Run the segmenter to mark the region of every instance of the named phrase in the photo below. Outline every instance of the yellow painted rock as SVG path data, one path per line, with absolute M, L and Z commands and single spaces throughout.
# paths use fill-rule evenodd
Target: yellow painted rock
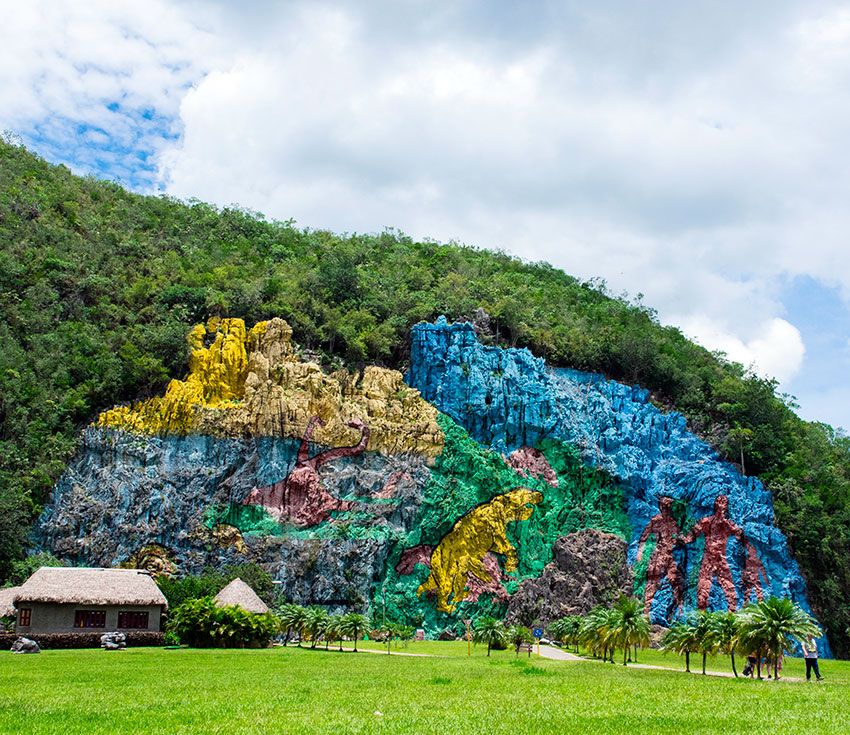
M 486 584 L 491 581 L 491 576 L 484 566 L 484 556 L 490 552 L 505 556 L 505 569 L 512 572 L 517 566 L 517 552 L 507 539 L 506 526 L 509 522 L 526 520 L 531 517 L 535 505 L 543 500 L 542 493 L 525 488 L 519 488 L 497 496 L 488 502 L 474 508 L 462 516 L 448 533 L 434 549 L 431 556 L 431 572 L 428 578 L 418 589 L 418 594 L 434 592 L 437 598 L 437 610 L 449 613 L 453 612 L 457 604 L 466 598 L 468 575 L 473 575 Z
M 212 319 L 191 329 L 187 339 L 190 348 L 189 374 L 185 380 L 172 380 L 163 396 L 102 412 L 95 425 L 146 434 L 206 434 L 219 437 L 269 436 L 301 438 L 312 416 L 318 416 L 325 422 L 312 439 L 317 443 L 330 446 L 350 445 L 360 437 L 347 424 L 354 419 L 362 420 L 371 430 L 368 449 L 388 453 L 413 452 L 433 457 L 440 453 L 444 439 L 436 420 L 436 409 L 422 399 L 418 391 L 407 386 L 400 372 L 377 367 L 367 367 L 361 376 L 342 370 L 326 375 L 317 363 L 300 361 L 295 353 L 290 325 L 279 318 L 258 323 L 248 332 L 242 319 Z

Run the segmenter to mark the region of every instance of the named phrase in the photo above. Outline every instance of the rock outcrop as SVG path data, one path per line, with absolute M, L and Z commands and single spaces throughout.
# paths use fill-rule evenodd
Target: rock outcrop
M 172 380 L 163 396 L 103 412 L 95 423 L 98 428 L 120 429 L 144 435 L 182 435 L 197 434 L 222 438 L 260 437 L 301 438 L 315 416 L 323 421 L 311 439 L 319 445 L 343 446 L 360 438 L 350 425 L 356 419 L 370 428 L 368 450 L 388 453 L 411 452 L 433 457 L 438 454 L 443 443 L 434 408 L 404 383 L 402 375 L 396 371 L 370 366 L 359 376 L 343 370 L 326 375 L 317 363 L 299 361 L 291 340 L 293 330 L 281 318 L 258 323 L 248 333 L 241 319 L 213 319 L 205 325 L 196 325 L 189 334 L 189 375 L 184 381 Z
M 545 567 L 540 577 L 523 581 L 509 602 L 507 618 L 509 622 L 528 626 L 538 624 L 545 626 L 556 619 L 570 615 L 583 615 L 599 604 L 609 605 L 622 594 L 631 595 L 633 582 L 626 556 L 627 548 L 625 541 L 615 535 L 588 529 L 573 533 L 559 539 L 553 548 L 553 561 Z
M 505 454 L 555 438 L 579 448 L 585 462 L 618 478 L 626 486 L 628 516 L 632 526 L 628 552 L 629 563 L 635 564 L 639 536 L 658 510 L 662 496 L 685 504 L 688 524 L 713 515 L 717 497 L 727 497 L 729 519 L 742 530 L 742 539 L 732 538 L 723 549 L 735 586 L 735 599 L 738 607 L 746 601 L 742 573 L 747 564 L 746 542 L 756 551 L 767 580 L 763 593 L 792 598 L 808 610 L 805 585 L 783 534 L 775 526 L 771 495 L 757 478 L 745 477 L 730 463 L 721 461 L 711 447 L 688 430 L 685 418 L 676 412 L 664 413 L 651 403 L 647 390 L 608 380 L 602 376 L 568 369 L 552 369 L 526 349 L 504 349 L 480 345 L 472 324 L 449 324 L 442 318 L 433 324 L 423 323 L 413 327 L 408 383 L 472 434 L 481 443 Z M 687 581 L 698 578 L 702 554 L 699 545 L 677 549 L 678 565 Z M 664 584 L 649 602 L 653 622 L 665 622 L 675 606 L 670 586 Z M 707 604 L 710 609 L 728 609 L 728 598 L 718 581 L 706 580 L 710 585 Z M 685 610 L 697 607 L 695 584 L 686 589 Z
M 409 375 L 377 367 L 328 373 L 298 350 L 287 322 L 276 318 L 247 329 L 240 319 L 214 319 L 190 331 L 189 375 L 171 383 L 163 396 L 106 411 L 89 427 L 36 526 L 37 545 L 72 563 L 97 566 L 137 565 L 161 574 L 179 574 L 251 561 L 260 564 L 279 581 L 282 594 L 292 601 L 343 610 L 385 607 L 388 619 L 425 629 L 430 637 L 459 627 L 459 620 L 506 613 L 523 622 L 542 622 L 589 607 L 631 587 L 646 598 L 653 622 L 663 623 L 698 606 L 722 610 L 763 594 L 791 597 L 806 607 L 805 587 L 782 534 L 774 527 L 771 498 L 758 480 L 743 477 L 688 430 L 682 416 L 657 410 L 643 390 L 577 371 L 552 369 L 526 350 L 484 347 L 469 324 L 420 324 L 413 329 Z
M 19 637 L 14 641 L 10 650 L 14 653 L 21 654 L 29 654 L 40 653 L 41 650 L 37 642 L 27 637 Z

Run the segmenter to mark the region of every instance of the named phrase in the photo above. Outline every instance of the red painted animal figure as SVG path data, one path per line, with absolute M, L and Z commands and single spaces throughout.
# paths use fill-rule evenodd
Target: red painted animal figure
M 754 594 L 759 602 L 763 601 L 764 596 L 761 581 L 763 577 L 765 584 L 769 584 L 769 580 L 765 569 L 757 554 L 756 550 L 750 542 L 746 542 L 746 549 L 747 557 L 741 580 L 743 603 L 745 604 L 750 600 L 751 594 Z
M 705 537 L 705 547 L 699 573 L 697 592 L 697 607 L 703 611 L 708 608 L 710 590 L 715 577 L 726 597 L 729 611 L 735 611 L 737 604 L 737 595 L 726 555 L 729 536 L 734 536 L 743 543 L 743 530 L 726 517 L 728 509 L 728 497 L 720 494 L 714 501 L 714 514 L 698 521 L 688 534 L 680 539 L 681 543 L 687 544 L 692 542 L 701 535 Z
M 649 613 L 652 601 L 664 579 L 668 580 L 672 592 L 675 609 L 681 607 L 683 599 L 681 579 L 673 553 L 676 538 L 680 530 L 676 521 L 672 515 L 672 498 L 664 496 L 659 499 L 659 513 L 653 517 L 645 527 L 639 539 L 637 562 L 641 561 L 645 543 L 651 534 L 655 536 L 655 547 L 651 553 L 647 568 L 644 598 L 646 614 Z
M 349 510 L 354 507 L 355 503 L 334 497 L 322 486 L 318 471 L 323 464 L 339 458 L 356 456 L 366 450 L 370 433 L 369 428 L 359 419 L 351 420 L 347 425 L 361 432 L 361 438 L 356 445 L 329 449 L 313 457 L 309 457 L 309 445 L 315 428 L 325 424 L 317 415 L 310 420 L 301 442 L 294 468 L 284 479 L 262 488 L 254 488 L 243 502 L 246 505 L 262 505 L 277 520 L 291 523 L 300 527 L 315 526 L 329 518 L 331 512 Z

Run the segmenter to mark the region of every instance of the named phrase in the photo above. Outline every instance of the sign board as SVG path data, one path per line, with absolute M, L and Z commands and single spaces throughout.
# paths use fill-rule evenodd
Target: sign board
M 542 638 L 543 636 L 543 630 L 540 628 L 535 628 L 533 631 L 533 636 L 538 639 Z

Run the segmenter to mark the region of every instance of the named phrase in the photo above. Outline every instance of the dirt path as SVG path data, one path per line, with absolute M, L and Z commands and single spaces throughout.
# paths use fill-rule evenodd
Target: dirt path
M 557 648 L 546 646 L 541 646 L 540 651 L 540 656 L 547 659 L 569 661 L 586 661 L 594 663 L 602 663 L 595 659 L 587 659 Z M 636 668 L 654 670 L 670 671 L 682 673 L 689 673 L 680 668 L 650 664 L 630 663 L 627 668 Z M 707 670 L 705 675 L 726 678 L 734 678 L 734 674 L 730 671 L 717 671 Z M 779 681 L 794 682 L 801 682 L 805 680 L 797 677 L 790 677 L 780 676 Z M 702 675 L 701 670 L 698 668 L 690 673 L 694 675 Z M 765 677 L 764 681 L 774 681 Z
M 547 659 L 558 660 L 579 661 L 584 659 L 574 654 L 559 648 L 542 645 L 540 647 L 540 656 Z

